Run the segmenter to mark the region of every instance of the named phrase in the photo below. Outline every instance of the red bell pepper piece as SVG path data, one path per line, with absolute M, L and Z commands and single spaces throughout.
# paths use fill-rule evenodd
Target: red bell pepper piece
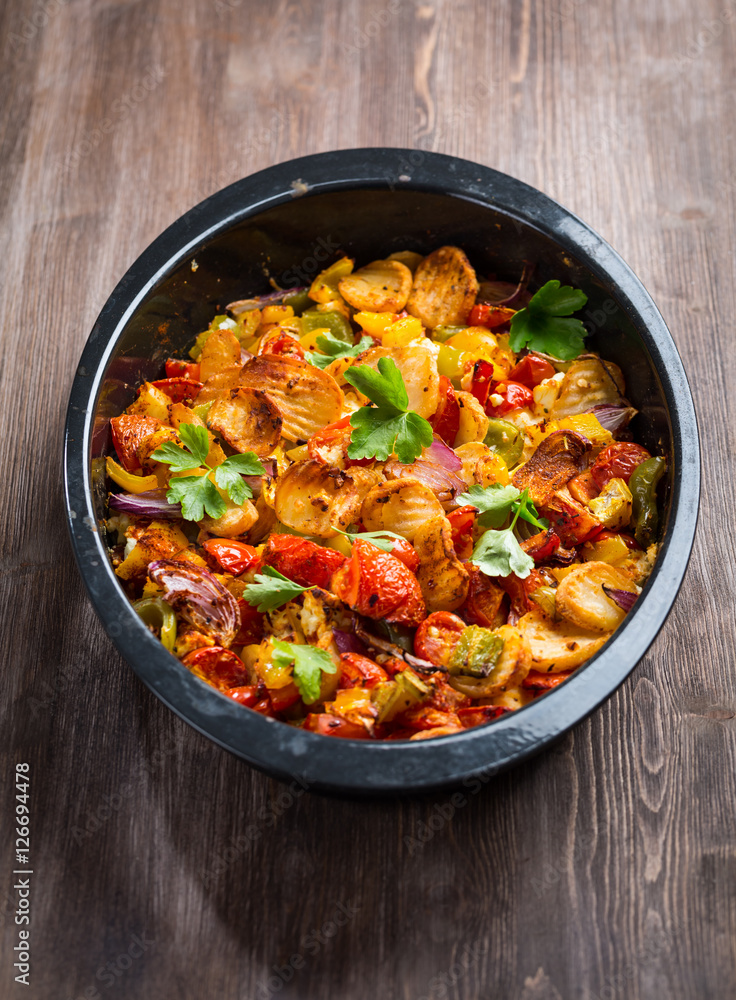
M 255 567 L 260 560 L 260 556 L 254 547 L 241 542 L 230 539 L 211 538 L 203 542 L 203 548 L 215 561 L 220 569 L 237 576 L 249 569 Z
M 459 430 L 460 422 L 460 410 L 454 388 L 449 378 L 440 375 L 440 404 L 431 421 L 432 426 L 436 434 L 452 447 Z
M 190 379 L 197 382 L 201 381 L 200 374 L 200 365 L 197 361 L 189 363 L 179 359 L 168 359 L 165 364 L 166 379 L 180 377 Z
M 533 353 L 529 353 L 512 369 L 508 376 L 510 380 L 532 388 L 538 385 L 543 381 L 554 376 L 556 370 L 547 360 Z
M 463 560 L 469 558 L 473 548 L 472 530 L 474 525 L 477 513 L 476 508 L 470 505 L 465 505 L 449 513 L 446 517 L 450 523 L 454 548 L 459 559 Z
M 202 383 L 185 377 L 172 377 L 166 379 L 154 381 L 152 384 L 158 389 L 165 393 L 174 402 L 181 402 L 185 400 L 194 400 L 199 393 L 202 387 Z
M 475 305 L 471 310 L 468 319 L 468 326 L 483 326 L 487 328 L 492 329 L 509 323 L 514 315 L 516 310 L 497 305 L 481 303 Z
M 473 374 L 471 385 L 471 393 L 485 409 L 493 381 L 494 367 L 492 363 L 483 359 L 479 359 L 474 365 Z

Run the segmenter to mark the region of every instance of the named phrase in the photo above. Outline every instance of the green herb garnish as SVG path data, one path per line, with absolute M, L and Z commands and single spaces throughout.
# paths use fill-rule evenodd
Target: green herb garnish
M 293 664 L 293 679 L 305 704 L 312 704 L 319 699 L 322 677 L 323 673 L 336 674 L 337 668 L 328 653 L 321 649 L 310 645 L 299 645 L 276 639 L 273 643 L 272 662 L 278 666 L 287 668 Z
M 323 369 L 336 360 L 358 357 L 362 353 L 374 345 L 373 338 L 364 335 L 357 344 L 351 345 L 328 332 L 317 337 L 316 343 L 320 353 L 307 352 L 305 356 L 307 361 L 318 368 Z
M 500 528 L 509 515 L 516 514 L 529 523 L 543 531 L 550 526 L 548 521 L 538 518 L 538 513 L 526 489 L 522 492 L 512 485 L 494 484 L 488 487 L 473 485 L 468 491 L 457 498 L 457 502 L 475 506 L 481 513 L 477 520 L 481 527 Z
M 484 533 L 475 547 L 470 559 L 482 572 L 489 576 L 507 576 L 515 573 L 520 579 L 525 579 L 534 567 L 534 560 L 523 551 L 514 533 L 515 524 L 521 514 L 521 505 L 519 505 L 510 526 L 504 530 L 489 530 Z
M 587 333 L 581 320 L 571 318 L 571 314 L 582 308 L 588 301 L 585 293 L 570 286 L 562 286 L 558 280 L 551 280 L 535 293 L 526 307 L 516 312 L 511 321 L 510 330 L 510 348 L 516 352 L 527 346 L 530 350 L 543 352 L 561 360 L 572 360 L 582 352 L 584 345 L 583 340 Z
M 397 541 L 402 541 L 404 537 L 388 530 L 373 532 L 357 532 L 353 533 L 334 528 L 335 531 L 353 541 L 357 539 L 361 539 L 369 542 L 381 550 L 387 552 L 391 552 Z
M 432 427 L 426 419 L 408 409 L 408 394 L 400 371 L 391 358 L 383 357 L 377 361 L 378 371 L 367 365 L 354 366 L 345 371 L 344 378 L 375 405 L 362 407 L 351 416 L 350 423 L 353 429 L 347 455 L 352 459 L 373 458 L 383 461 L 387 460 L 394 452 L 401 463 L 410 464 L 420 455 L 424 447 L 431 445 L 433 440 Z
M 266 612 L 281 606 L 306 591 L 315 588 L 302 586 L 282 574 L 273 567 L 266 565 L 261 573 L 255 575 L 255 582 L 247 585 L 244 589 L 243 596 L 247 603 L 256 607 L 259 612 Z

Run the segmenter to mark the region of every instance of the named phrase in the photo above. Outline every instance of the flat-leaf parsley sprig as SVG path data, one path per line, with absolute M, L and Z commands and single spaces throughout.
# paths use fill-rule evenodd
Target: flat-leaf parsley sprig
M 516 515 L 541 530 L 546 530 L 550 523 L 545 519 L 540 519 L 527 489 L 522 492 L 512 485 L 493 484 L 487 488 L 477 485 L 470 487 L 468 491 L 457 498 L 458 503 L 472 505 L 480 511 L 480 515 L 476 520 L 481 527 L 500 528 L 509 515 Z
M 527 488 L 522 492 L 512 485 L 494 484 L 486 488 L 476 485 L 458 498 L 458 502 L 470 504 L 479 510 L 478 525 L 490 528 L 480 538 L 469 560 L 488 576 L 507 576 L 513 573 L 523 579 L 527 577 L 534 566 L 534 560 L 523 551 L 513 530 L 519 517 L 543 531 L 549 526 L 545 519 L 539 519 L 536 509 L 531 500 Z M 492 530 L 499 528 L 512 513 L 513 518 L 509 527 L 503 530 Z
M 205 467 L 208 471 L 203 475 L 177 477 L 170 480 L 167 498 L 171 503 L 180 503 L 184 520 L 200 521 L 205 513 L 213 519 L 221 517 L 227 509 L 227 505 L 216 488 L 215 484 L 225 491 L 234 503 L 240 505 L 252 497 L 252 490 L 242 478 L 243 475 L 253 476 L 266 474 L 263 465 L 253 452 L 234 455 L 212 470 L 207 461 L 210 445 L 208 432 L 205 427 L 192 424 L 181 424 L 177 430 L 184 447 L 168 441 L 155 450 L 151 456 L 153 460 L 169 465 L 172 472 L 181 472 Z M 214 483 L 209 476 L 214 473 Z
M 307 361 L 314 366 L 324 369 L 334 361 L 346 358 L 354 358 L 375 345 L 372 337 L 363 336 L 356 345 L 349 344 L 337 338 L 332 333 L 326 332 L 316 337 L 316 345 L 320 353 L 307 352 L 305 356 Z
M 561 360 L 573 360 L 582 352 L 584 345 L 583 340 L 587 333 L 583 324 L 579 319 L 572 318 L 571 314 L 582 308 L 588 301 L 585 293 L 570 286 L 561 286 L 560 280 L 550 280 L 534 294 L 526 307 L 515 313 L 511 320 L 510 331 L 510 348 L 518 353 L 524 346 L 534 351 L 541 351 Z
M 272 661 L 276 666 L 289 668 L 293 663 L 293 679 L 305 704 L 312 704 L 319 699 L 322 678 L 322 674 L 335 674 L 337 667 L 327 652 L 313 646 L 296 644 L 276 639 L 273 643 Z
M 433 429 L 427 420 L 408 408 L 408 395 L 401 373 L 392 358 L 382 357 L 377 362 L 378 371 L 367 365 L 351 366 L 344 374 L 344 378 L 370 400 L 373 405 L 364 406 L 352 414 L 350 421 L 352 429 L 348 455 L 351 459 L 374 458 L 385 462 L 394 452 L 401 463 L 410 464 L 419 456 L 424 448 L 431 446 L 433 439 Z
M 290 579 L 271 566 L 265 565 L 260 573 L 255 574 L 254 582 L 249 584 L 244 588 L 243 596 L 247 603 L 255 607 L 260 612 L 267 612 L 283 605 L 306 591 L 314 589 L 314 586 L 303 586 Z

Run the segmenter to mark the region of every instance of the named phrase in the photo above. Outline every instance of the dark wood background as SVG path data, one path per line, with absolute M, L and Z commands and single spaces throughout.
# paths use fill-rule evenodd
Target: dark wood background
M 734 3 L 642 0 L 397 0 L 258 3 L 254 0 L 8 0 L 0 5 L 0 187 L 2 534 L 2 825 L 0 997 L 295 998 L 327 1000 L 493 998 L 516 1000 L 726 998 L 736 996 L 736 852 L 734 628 L 734 227 Z M 683 590 L 657 642 L 616 696 L 551 751 L 490 783 L 454 810 L 448 796 L 362 803 L 286 791 L 190 730 L 145 689 L 106 638 L 87 601 L 67 540 L 61 497 L 61 426 L 76 362 L 96 316 L 121 274 L 156 235 L 196 201 L 240 176 L 293 156 L 340 147 L 388 144 L 444 151 L 500 168 L 552 194 L 603 234 L 636 270 L 662 310 L 686 364 L 700 414 L 705 477 L 698 539 Z M 33 868 L 31 988 L 13 983 L 12 774 L 19 760 L 31 763 Z M 237 836 L 255 817 L 263 836 L 246 845 Z M 417 844 L 430 820 L 432 837 Z

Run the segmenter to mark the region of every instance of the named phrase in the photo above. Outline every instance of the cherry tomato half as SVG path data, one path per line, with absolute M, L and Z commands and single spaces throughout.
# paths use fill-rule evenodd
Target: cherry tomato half
M 265 615 L 257 611 L 257 609 L 249 604 L 242 598 L 238 600 L 241 619 L 241 627 L 234 641 L 234 645 L 248 645 L 259 643 L 264 635 L 264 629 Z
M 470 578 L 467 598 L 461 609 L 465 618 L 470 624 L 474 624 L 489 628 L 495 628 L 499 624 L 496 620 L 506 595 L 504 590 L 493 580 L 472 564 L 468 564 L 467 568 L 470 573 Z
M 232 651 L 221 647 L 202 647 L 189 653 L 181 660 L 196 676 L 222 691 L 226 691 L 230 688 L 246 685 L 249 679 L 248 672 L 240 658 Z
M 282 333 L 279 337 L 268 340 L 264 346 L 262 352 L 263 355 L 269 354 L 294 357 L 303 359 L 305 355 L 304 347 L 294 338 L 284 333 Z
M 179 359 L 168 359 L 165 364 L 165 370 L 167 379 L 180 377 L 198 382 L 200 382 L 200 364 L 196 362 L 189 363 Z
M 509 374 L 509 379 L 514 382 L 520 383 L 532 389 L 545 380 L 554 376 L 556 370 L 547 360 L 531 352 L 523 358 L 512 370 Z
M 647 449 L 640 445 L 630 442 L 615 442 L 601 451 L 590 471 L 593 479 L 601 490 L 612 478 L 620 478 L 628 483 L 632 473 L 636 467 L 651 456 Z
M 569 671 L 558 673 L 544 673 L 532 670 L 522 682 L 522 686 L 527 689 L 538 690 L 550 690 L 559 685 L 570 676 L 574 671 Z
M 472 531 L 477 514 L 476 507 L 465 505 L 449 513 L 447 517 L 451 527 L 453 545 L 459 560 L 469 559 L 473 549 Z
M 471 310 L 468 319 L 468 326 L 482 326 L 491 329 L 501 326 L 510 322 L 514 315 L 516 310 L 497 305 L 482 303 L 474 306 Z
M 397 538 L 394 542 L 393 546 L 391 550 L 391 554 L 400 560 L 412 573 L 416 573 L 420 564 L 420 558 L 413 545 L 403 538 Z
M 198 395 L 202 387 L 202 383 L 185 377 L 171 377 L 161 380 L 157 380 L 152 383 L 155 387 L 163 392 L 174 402 L 181 402 L 185 400 L 192 400 Z
M 325 590 L 329 587 L 334 573 L 346 563 L 347 559 L 343 554 L 297 536 L 281 534 L 275 534 L 270 536 L 262 555 L 263 562 L 303 586 L 317 586 Z
M 512 410 L 532 406 L 534 401 L 533 393 L 528 387 L 517 382 L 505 381 L 492 386 L 491 393 L 485 408 L 488 416 L 499 417 Z M 502 396 L 502 401 L 495 406 L 491 400 L 493 396 Z
M 340 658 L 341 670 L 342 670 L 339 687 L 343 689 L 358 687 L 372 688 L 384 681 L 388 680 L 388 675 L 384 669 L 372 660 L 357 653 L 343 653 Z
M 258 685 L 245 685 L 244 686 L 234 687 L 227 690 L 226 695 L 240 704 L 250 708 L 254 708 L 258 701 Z
M 311 713 L 305 718 L 304 729 L 327 736 L 357 739 L 369 739 L 370 735 L 364 726 L 327 713 Z
M 206 551 L 216 562 L 221 569 L 236 576 L 255 566 L 260 561 L 260 556 L 254 547 L 241 542 L 230 539 L 220 539 L 214 538 L 203 541 L 203 547 Z
M 459 709 L 457 714 L 461 724 L 464 728 L 472 728 L 493 720 L 509 711 L 503 707 L 489 706 L 475 706 Z
M 137 453 L 139 446 L 161 426 L 161 421 L 153 417 L 129 414 L 125 414 L 110 419 L 113 444 L 123 466 L 128 471 L 135 471 L 140 468 Z
M 417 629 L 414 640 L 414 647 L 415 655 L 437 666 L 446 666 L 462 632 L 466 627 L 465 623 L 458 615 L 444 611 L 438 611 L 431 614 L 422 622 Z
M 368 542 L 357 538 L 353 545 L 352 558 L 333 575 L 331 586 L 332 592 L 357 612 L 372 618 L 403 623 L 411 626 L 417 625 L 425 619 L 426 607 L 416 576 L 396 556 L 380 550 Z

